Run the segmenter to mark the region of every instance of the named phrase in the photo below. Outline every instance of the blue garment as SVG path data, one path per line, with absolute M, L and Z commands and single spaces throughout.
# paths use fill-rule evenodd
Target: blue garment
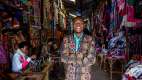
M 74 32 L 74 36 L 75 46 L 75 51 L 78 51 L 80 47 L 81 37 L 82 39 L 83 34 L 82 32 L 80 36 L 77 36 L 76 32 L 75 34 Z

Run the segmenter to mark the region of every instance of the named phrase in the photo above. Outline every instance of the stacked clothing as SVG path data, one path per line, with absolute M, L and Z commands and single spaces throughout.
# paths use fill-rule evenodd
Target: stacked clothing
M 110 52 L 107 54 L 113 57 L 116 56 L 123 56 L 125 52 L 125 50 L 124 50 L 126 45 L 126 41 L 124 36 L 123 33 L 124 32 L 120 32 L 119 31 L 118 36 L 116 36 L 111 39 L 110 40 L 108 44 L 109 44 L 108 47 L 108 51 Z
M 142 63 L 139 61 L 130 60 L 127 66 L 126 72 L 124 74 L 122 80 L 142 80 Z

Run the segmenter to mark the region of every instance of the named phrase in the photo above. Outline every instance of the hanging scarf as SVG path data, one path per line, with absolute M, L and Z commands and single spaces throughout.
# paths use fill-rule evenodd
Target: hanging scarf
M 74 32 L 74 37 L 75 47 L 75 51 L 78 51 L 80 47 L 81 40 L 83 36 L 83 34 L 82 32 L 80 36 L 77 36 L 76 32 L 75 34 Z

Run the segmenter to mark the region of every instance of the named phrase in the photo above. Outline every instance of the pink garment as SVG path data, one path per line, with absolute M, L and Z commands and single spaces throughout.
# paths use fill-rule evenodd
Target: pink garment
M 124 1 L 126 0 L 117 0 L 117 7 L 118 11 L 121 16 L 127 15 L 127 21 L 130 22 L 134 22 L 138 23 L 142 22 L 142 19 L 138 19 L 134 17 L 135 13 L 134 15 L 135 12 L 134 7 L 133 5 L 129 5 L 129 4 Z
M 22 70 L 25 70 L 29 62 L 21 55 L 20 58 L 21 59 L 19 59 L 22 64 Z
M 140 24 L 141 26 L 142 20 L 142 19 L 135 18 L 135 13 L 134 6 L 133 5 L 129 5 L 127 2 L 123 11 L 125 11 L 121 13 L 123 13 L 123 19 L 121 25 L 122 26 L 131 27 L 135 27 L 133 28 L 139 27 Z
M 117 0 L 117 10 L 120 16 L 124 16 L 126 13 L 126 8 L 125 4 L 126 4 L 125 0 Z
M 123 10 L 125 7 L 125 0 L 117 0 L 117 2 L 118 12 L 122 12 L 120 11 Z
M 138 23 L 142 22 L 142 19 L 138 19 L 134 17 L 134 6 L 130 5 L 127 4 L 127 16 L 128 14 L 127 20 L 130 22 L 134 22 Z

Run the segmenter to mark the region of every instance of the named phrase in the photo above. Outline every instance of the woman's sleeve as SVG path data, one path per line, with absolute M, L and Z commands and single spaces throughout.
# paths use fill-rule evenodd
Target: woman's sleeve
M 13 67 L 13 71 L 16 72 L 20 72 L 18 71 L 26 69 L 27 66 L 31 59 L 29 58 L 26 60 L 24 60 L 23 56 L 17 55 L 16 54 L 13 58 L 13 62 L 12 63 Z
M 20 56 L 19 55 L 15 55 L 13 56 L 12 65 L 12 69 L 14 72 L 18 72 L 22 69 L 22 65 L 19 59 Z
M 95 63 L 96 59 L 96 53 L 94 48 L 95 44 L 93 40 L 91 40 L 90 47 L 88 49 L 88 54 L 84 57 L 83 61 L 83 65 L 88 66 L 93 65 Z M 88 42 L 88 44 L 89 44 L 89 43 Z

